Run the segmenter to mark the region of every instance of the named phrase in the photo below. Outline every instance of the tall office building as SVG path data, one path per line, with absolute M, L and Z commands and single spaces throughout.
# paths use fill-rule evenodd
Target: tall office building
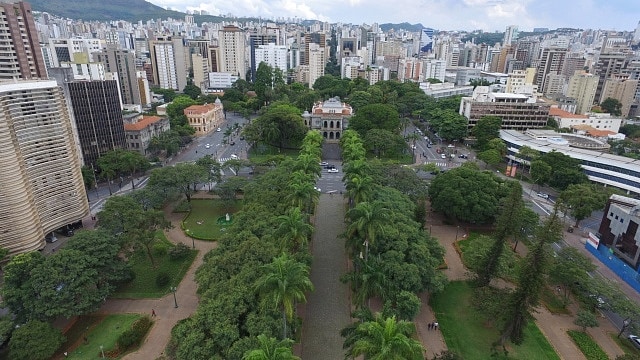
M 95 54 L 95 60 L 101 62 L 105 65 L 106 71 L 113 73 L 117 73 L 122 99 L 124 104 L 135 104 L 140 105 L 141 101 L 140 90 L 138 86 L 137 73 L 135 65 L 134 53 L 129 50 L 123 50 L 111 45 L 109 45 L 101 52 Z
M 122 108 L 119 97 L 117 81 L 113 80 L 105 81 L 73 81 L 66 84 L 69 90 L 69 99 L 73 113 L 85 165 L 94 164 L 100 156 L 106 152 L 116 149 L 126 149 L 126 143 L 122 113 Z
M 173 89 L 177 91 L 182 91 L 187 84 L 187 67 L 185 59 L 185 47 L 183 43 L 183 39 L 179 37 L 173 37 L 171 38 L 159 39 L 154 41 L 150 41 L 150 51 L 153 74 L 153 81 L 156 86 L 167 89 Z
M 246 46 L 245 33 L 241 28 L 234 26 L 224 26 L 219 35 L 220 57 L 220 72 L 227 72 L 238 76 L 242 79 L 246 78 L 247 67 L 245 60 Z
M 13 254 L 37 250 L 45 246 L 45 234 L 81 219 L 89 213 L 89 209 L 81 172 L 80 157 L 74 145 L 72 124 L 62 92 L 55 81 L 20 81 L 0 83 L 0 176 L 0 246 L 9 250 Z
M 548 74 L 560 74 L 563 68 L 567 50 L 563 48 L 550 47 L 544 49 L 537 68 L 536 79 L 536 85 L 538 85 L 540 92 L 545 92 L 545 83 Z
M 432 52 L 433 48 L 433 39 L 435 31 L 434 29 L 428 28 L 424 28 L 421 30 L 420 41 L 420 52 L 423 53 L 428 53 Z
M 507 46 L 508 45 L 512 45 L 513 42 L 517 39 L 518 35 L 518 27 L 515 25 L 511 25 L 506 27 L 505 33 L 503 39 L 503 45 Z
M 594 100 L 598 83 L 598 76 L 582 71 L 576 71 L 574 75 L 570 77 L 566 95 L 568 97 L 573 98 L 577 101 L 575 113 L 577 114 L 585 114 L 591 110 Z
M 3 35 L 0 38 L 0 47 L 2 50 L 2 61 L 0 61 L 0 80 L 5 79 L 13 79 L 17 78 L 30 79 L 46 78 L 47 74 L 42 52 L 39 43 L 37 30 L 29 4 L 21 1 L 17 2 L 4 0 L 0 0 L 0 31 Z
M 633 41 L 636 42 L 640 42 L 640 21 L 639 21 L 637 26 L 634 32 Z
M 615 75 L 606 80 L 601 97 L 601 102 L 609 98 L 617 99 L 621 104 L 621 111 L 622 117 L 628 117 L 631 106 L 633 104 L 636 93 L 636 89 L 638 88 L 639 80 L 630 79 L 628 75 Z

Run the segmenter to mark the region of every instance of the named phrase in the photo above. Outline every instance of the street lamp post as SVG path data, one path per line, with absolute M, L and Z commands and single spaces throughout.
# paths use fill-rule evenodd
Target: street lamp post
M 456 229 L 456 234 L 455 241 L 459 240 L 458 239 L 459 231 L 459 224 Z
M 195 251 L 195 242 L 194 237 L 190 237 L 192 238 L 192 247 Z
M 102 358 L 105 358 L 104 351 L 104 346 L 102 345 L 100 345 L 100 347 Z
M 172 287 L 169 289 L 173 292 L 174 298 L 174 308 L 178 308 L 178 305 L 176 295 L 177 287 Z

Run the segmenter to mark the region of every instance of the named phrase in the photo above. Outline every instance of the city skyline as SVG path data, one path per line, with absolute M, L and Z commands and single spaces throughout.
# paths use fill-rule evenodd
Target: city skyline
M 466 30 L 503 31 L 507 25 L 517 25 L 521 31 L 530 31 L 535 27 L 546 27 L 551 29 L 569 27 L 625 31 L 634 31 L 640 19 L 640 2 L 630 2 L 623 0 L 614 0 L 607 2 L 592 0 L 581 1 L 573 0 L 562 1 L 544 0 L 535 1 L 529 0 L 424 0 L 416 1 L 402 0 L 390 1 L 376 0 L 372 1 L 352 0 L 345 2 L 333 0 L 243 0 L 213 4 L 195 0 L 150 0 L 156 5 L 180 11 L 206 10 L 210 15 L 226 15 L 260 17 L 267 19 L 282 17 L 359 24 L 408 22 L 413 24 L 418 23 L 441 30 Z

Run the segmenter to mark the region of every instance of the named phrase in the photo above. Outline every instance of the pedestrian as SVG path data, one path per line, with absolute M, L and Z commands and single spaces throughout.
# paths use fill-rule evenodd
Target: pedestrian
M 156 314 L 154 309 L 152 309 L 152 317 L 156 317 Z
M 428 330 L 431 330 L 433 326 L 433 324 L 434 323 L 430 322 L 428 324 Z
M 438 322 L 435 322 L 433 323 L 433 327 L 436 331 L 438 328 L 438 324 L 439 326 Z

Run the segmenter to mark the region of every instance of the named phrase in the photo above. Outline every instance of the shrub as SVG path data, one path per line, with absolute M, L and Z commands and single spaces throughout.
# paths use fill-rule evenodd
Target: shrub
M 137 320 L 132 324 L 130 329 L 128 329 L 119 336 L 117 340 L 117 346 L 119 351 L 124 352 L 128 349 L 133 346 L 138 346 L 152 325 L 152 320 L 148 317 L 144 317 Z
M 185 200 L 179 204 L 174 208 L 173 212 L 178 213 L 185 213 L 190 212 L 191 208 L 191 204 L 187 201 Z
M 157 274 L 156 279 L 156 284 L 158 288 L 162 288 L 169 284 L 169 283 L 171 279 L 169 274 L 165 272 L 160 272 L 162 273 Z
M 170 250 L 169 251 L 169 258 L 172 260 L 179 260 L 184 258 L 187 257 L 190 251 L 189 247 L 183 243 L 178 243 Z
M 575 343 L 588 360 L 607 360 L 609 359 L 606 353 L 602 349 L 587 333 L 573 330 L 569 330 L 567 333 Z
M 153 246 L 153 251 L 156 255 L 161 256 L 163 256 L 167 254 L 169 246 L 165 243 L 161 242 L 156 242 Z

